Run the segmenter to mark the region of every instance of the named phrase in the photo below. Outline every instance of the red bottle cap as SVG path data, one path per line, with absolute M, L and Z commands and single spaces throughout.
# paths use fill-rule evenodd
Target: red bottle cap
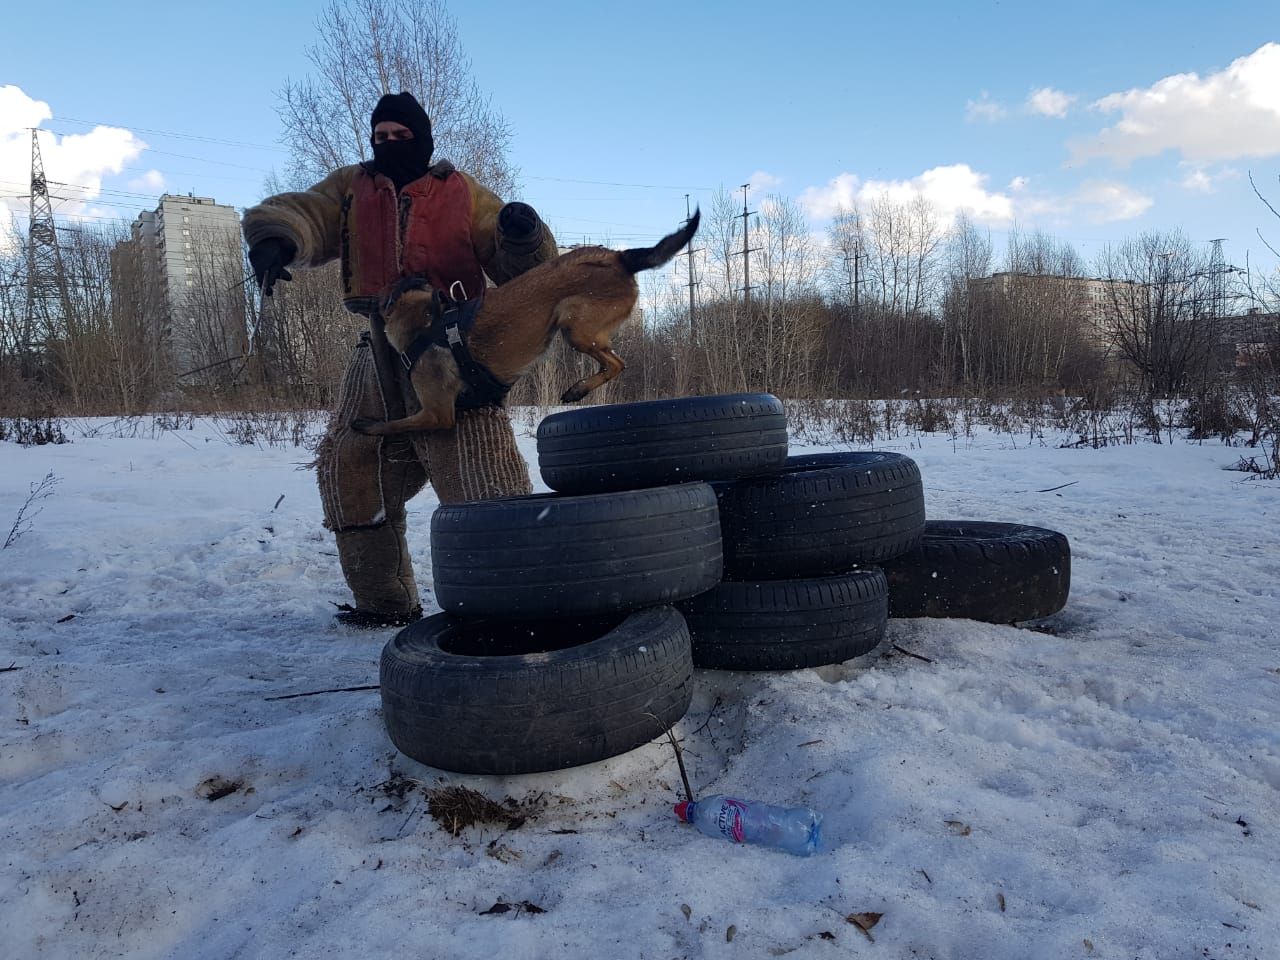
M 691 805 L 689 801 L 682 801 L 674 805 L 674 811 L 676 815 L 681 821 L 686 823 L 690 821 L 689 814 L 689 808 Z

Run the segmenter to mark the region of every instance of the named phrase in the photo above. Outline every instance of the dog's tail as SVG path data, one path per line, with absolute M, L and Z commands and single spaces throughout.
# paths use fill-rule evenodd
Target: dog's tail
M 634 248 L 621 251 L 620 255 L 622 266 L 632 274 L 658 267 L 674 258 L 696 233 L 700 219 L 700 210 L 696 210 L 683 228 L 665 237 L 654 246 L 649 248 Z

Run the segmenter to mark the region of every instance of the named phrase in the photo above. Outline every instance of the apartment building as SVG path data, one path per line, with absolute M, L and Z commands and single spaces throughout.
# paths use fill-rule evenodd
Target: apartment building
M 201 196 L 164 194 L 155 210 L 141 212 L 131 226 L 131 238 L 119 244 L 113 254 L 113 280 L 116 298 L 125 310 L 132 310 L 150 334 L 163 346 L 174 377 L 196 377 L 191 383 L 202 382 L 196 370 L 224 359 L 243 355 L 246 345 L 244 290 L 240 283 L 244 275 L 239 215 L 234 208 Z
M 1059 304 L 1069 303 L 1099 343 L 1110 342 L 1119 319 L 1131 316 L 1145 308 L 1147 285 L 1130 280 L 1007 272 L 997 272 L 988 277 L 969 279 L 967 286 L 970 297 L 992 296 L 993 292 L 1005 297 L 1022 296 L 1051 298 Z

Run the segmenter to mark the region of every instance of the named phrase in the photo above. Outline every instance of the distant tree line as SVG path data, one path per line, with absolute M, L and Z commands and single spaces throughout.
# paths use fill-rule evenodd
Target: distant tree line
M 680 257 L 664 274 L 643 273 L 640 309 L 614 342 L 629 369 L 594 398 L 600 402 L 759 389 L 795 399 L 962 395 L 1002 396 L 1097 395 L 1122 385 L 1144 398 L 1202 395 L 1213 385 L 1241 377 L 1275 379 L 1280 352 L 1273 315 L 1280 306 L 1276 278 L 1227 274 L 1178 230 L 1147 232 L 1104 250 L 1089 264 L 1070 245 L 1046 233 L 1014 230 L 998 256 L 990 235 L 964 216 L 949 224 L 925 198 L 881 198 L 837 214 L 824 237 L 812 234 L 798 204 L 785 196 L 766 196 L 750 229 L 750 263 L 743 263 L 743 222 L 732 197 L 719 191 L 703 214 L 690 303 L 688 258 Z M 27 315 L 26 238 L 15 220 L 0 228 L 0 412 L 84 414 L 225 408 L 253 404 L 293 408 L 330 406 L 362 322 L 340 307 L 336 267 L 299 272 L 265 303 L 254 291 L 241 250 L 213 250 L 196 266 L 177 308 L 155 284 L 123 224 L 61 230 L 60 302 L 32 328 Z M 512 198 L 519 175 L 508 162 L 509 126 L 476 84 L 451 15 L 441 0 L 330 0 L 316 21 L 317 41 L 306 50 L 314 72 L 280 90 L 278 112 L 293 161 L 284 178 L 270 178 L 263 193 L 303 187 L 338 165 L 367 157 L 367 110 L 382 91 L 415 91 L 432 115 L 438 152 Z M 511 394 L 512 403 L 552 404 L 588 367 L 559 341 Z M 1261 311 L 1252 329 L 1231 318 L 1251 307 Z M 238 280 L 216 264 L 239 263 Z M 1089 277 L 1117 281 L 1089 286 Z

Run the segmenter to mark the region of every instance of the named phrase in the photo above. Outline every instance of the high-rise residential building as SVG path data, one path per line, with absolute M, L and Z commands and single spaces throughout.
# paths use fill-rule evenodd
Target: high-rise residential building
M 119 244 L 113 255 L 113 281 L 118 307 L 161 346 L 175 378 L 194 377 L 193 384 L 209 379 L 196 375 L 199 368 L 243 355 L 247 346 L 243 281 L 244 271 L 239 216 L 234 208 L 204 197 L 164 194 L 155 210 L 141 212 L 132 225 L 131 238 Z

